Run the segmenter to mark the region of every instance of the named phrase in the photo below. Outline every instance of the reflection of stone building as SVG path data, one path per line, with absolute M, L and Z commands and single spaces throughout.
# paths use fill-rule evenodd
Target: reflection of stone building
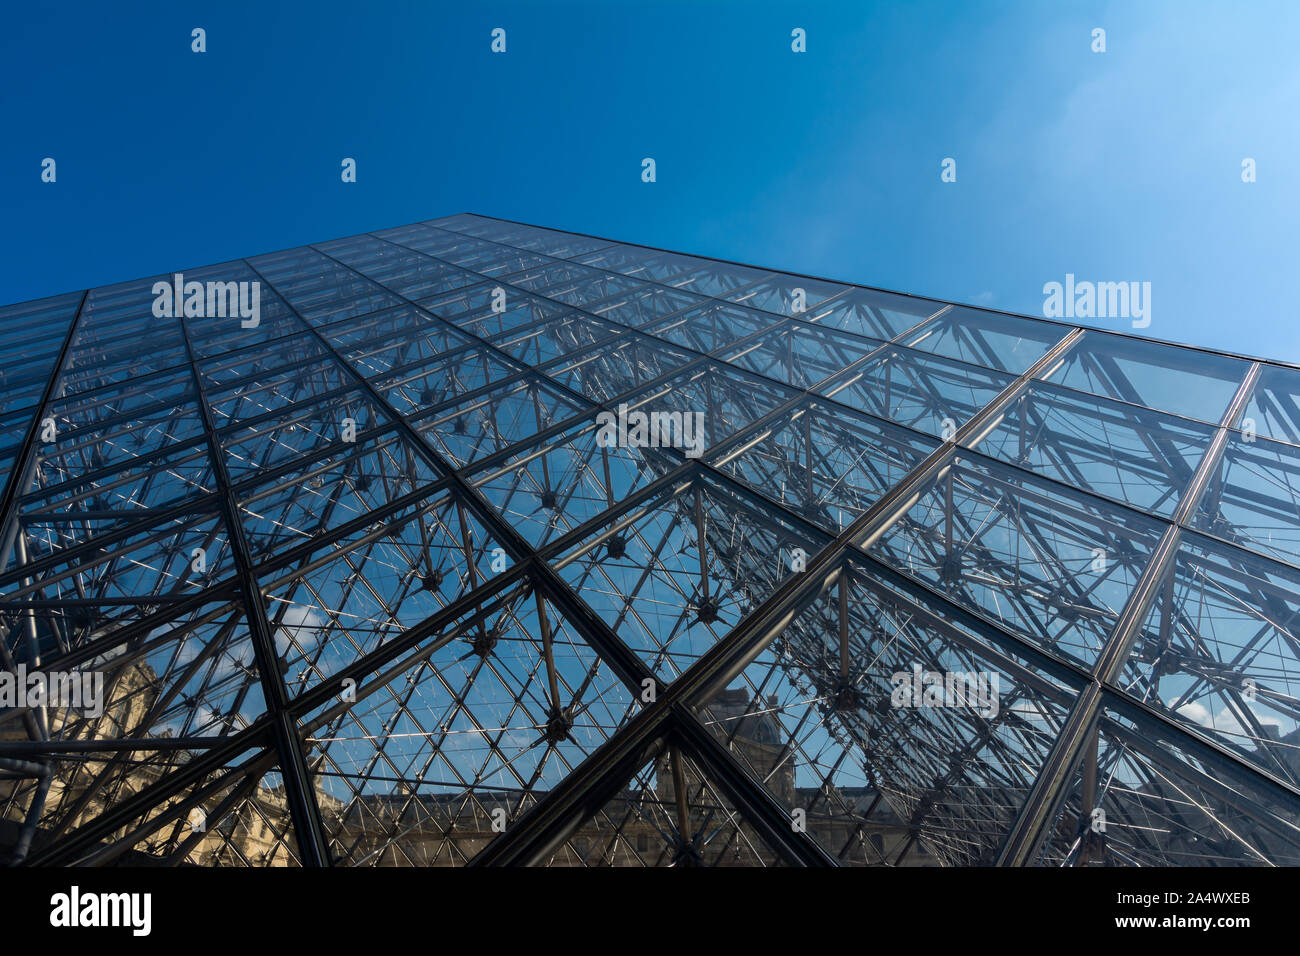
M 719 794 L 685 762 L 682 771 L 690 844 L 684 847 L 678 839 L 680 814 L 669 754 L 657 758 L 652 774 L 642 775 L 574 833 L 552 859 L 552 865 L 754 865 L 776 859 L 745 823 L 727 809 Z M 846 862 L 891 863 L 907 843 L 907 829 L 869 787 L 833 791 L 795 787 L 796 769 L 786 753 L 780 724 L 770 712 L 751 713 L 747 691 L 724 691 L 709 709 L 714 724 L 724 727 L 735 748 L 783 806 L 805 810 L 807 831 L 831 853 Z M 473 857 L 495 837 L 492 820 L 509 821 L 518 815 L 518 795 L 477 792 L 472 799 L 462 794 L 398 793 L 353 800 L 334 832 L 347 862 L 377 865 L 453 865 Z M 918 846 L 912 848 L 903 866 L 932 865 L 936 862 Z
M 987 856 L 960 856 L 960 847 L 986 848 L 1009 821 L 994 818 L 1015 808 L 1016 799 L 987 788 L 949 787 L 939 813 L 953 825 L 954 848 L 914 842 L 900 813 L 926 815 L 934 805 L 896 793 L 889 801 L 872 787 L 801 787 L 773 699 L 756 705 L 742 689 L 720 693 L 707 710 L 706 721 L 787 811 L 803 810 L 807 832 L 833 857 L 847 864 L 922 866 L 945 862 L 987 862 Z M 670 756 L 665 754 L 574 833 L 552 858 L 553 865 L 756 865 L 776 858 L 686 759 L 679 768 L 687 800 L 679 807 Z M 317 787 L 317 798 L 336 860 L 343 865 L 456 866 L 470 860 L 544 794 L 499 791 L 441 792 L 424 785 L 398 785 L 388 793 L 367 792 L 345 802 Z M 268 757 L 264 770 L 221 786 L 174 814 L 175 801 L 121 828 L 114 839 L 135 835 L 131 846 L 106 852 L 106 861 L 133 864 L 158 862 L 207 866 L 284 866 L 296 861 L 287 799 Z M 53 836 L 70 834 L 180 768 L 191 756 L 185 750 L 146 754 L 91 752 L 55 762 L 43 797 L 37 760 L 0 760 L 0 863 L 9 860 L 27 830 L 37 850 Z M 1233 833 L 1280 860 L 1290 851 L 1275 837 L 1228 804 L 1206 795 L 1204 813 L 1172 789 L 1149 783 L 1141 788 L 1110 792 L 1103 806 L 1115 821 L 1161 817 L 1167 822 L 1160 834 L 1134 836 L 1121 825 L 1113 837 L 1093 838 L 1079 863 L 1149 862 L 1206 856 L 1249 863 Z M 102 716 L 92 719 L 50 707 L 45 715 L 50 735 L 77 740 L 121 738 L 153 723 L 158 681 L 149 667 L 131 663 L 105 681 L 109 692 Z M 1046 855 L 1058 861 L 1080 833 L 1079 808 L 1073 800 L 1057 819 Z M 0 721 L 0 741 L 31 739 L 22 717 Z M 1300 730 L 1277 741 L 1283 760 L 1300 762 Z M 34 805 L 40 809 L 35 828 L 24 826 Z M 195 791 L 186 788 L 176 799 L 188 799 Z
M 724 739 L 735 741 L 732 746 L 741 751 L 743 760 L 766 785 L 780 803 L 791 808 L 800 805 L 795 799 L 795 762 L 785 754 L 785 744 L 780 723 L 773 715 L 778 707 L 776 697 L 769 698 L 766 708 L 752 706 L 748 692 L 742 688 L 722 691 L 708 707 L 708 720 Z
M 232 812 L 217 812 L 234 788 L 220 790 L 178 818 L 167 812 L 175 802 L 165 803 L 117 834 L 120 839 L 135 831 L 139 840 L 115 861 L 130 864 L 162 861 L 206 865 L 284 866 L 294 862 L 285 840 L 290 828 L 286 797 L 279 786 L 268 786 L 264 777 L 260 786 L 250 786 L 248 796 L 236 800 Z M 39 810 L 34 846 L 50 833 L 69 834 L 150 786 L 191 758 L 188 750 L 174 750 L 153 754 L 94 751 L 64 759 L 49 767 L 49 784 L 42 797 L 42 779 L 29 773 L 40 765 L 27 760 L 28 773 L 7 777 L 0 773 L 0 864 L 13 854 L 33 806 Z M 107 740 L 127 738 L 155 722 L 154 708 L 158 703 L 158 677 L 150 665 L 134 662 L 114 667 L 112 661 L 98 661 L 106 669 L 103 713 L 93 718 L 68 710 L 46 708 L 44 717 L 49 735 L 64 740 Z M 0 741 L 31 739 L 22 720 L 0 722 Z M 168 729 L 158 734 L 163 740 L 173 736 Z M 151 820 L 160 824 L 147 834 Z M 209 828 L 206 813 L 216 817 Z
M 104 797 L 89 785 L 110 770 L 113 761 L 124 764 L 126 758 L 94 752 L 53 763 L 30 759 L 10 763 L 13 774 L 0 774 L 0 862 L 10 855 L 21 837 L 22 826 L 34 808 L 39 814 L 38 833 L 55 827 L 68 832 L 103 813 Z M 145 665 L 126 666 L 105 678 L 105 700 L 101 716 L 90 718 L 70 709 L 48 707 L 0 722 L 0 741 L 25 741 L 45 735 L 66 740 L 112 739 L 129 735 L 130 729 L 141 725 L 156 696 L 154 672 Z M 114 775 L 114 799 L 124 799 L 152 783 L 158 776 L 145 767 Z M 0 761 L 0 769 L 6 769 L 5 761 Z
M 581 827 L 553 856 L 554 865 L 748 865 L 773 861 L 774 856 L 685 760 L 682 769 L 690 845 L 679 842 L 680 813 L 669 756 L 665 755 Z M 337 861 L 341 864 L 395 866 L 455 866 L 470 860 L 541 795 L 500 792 L 446 793 L 419 786 L 365 794 L 344 803 L 318 788 L 317 797 Z M 797 785 L 798 769 L 785 753 L 785 736 L 772 707 L 753 706 L 744 691 L 726 691 L 708 707 L 707 721 L 785 808 L 805 810 L 807 831 L 828 853 L 845 863 L 920 866 L 938 862 L 924 844 L 910 842 L 908 826 L 873 788 L 811 788 Z M 165 862 L 207 866 L 281 866 L 295 863 L 287 799 L 269 763 L 267 776 L 248 778 L 243 791 L 226 784 L 200 801 L 212 821 L 189 809 L 174 820 L 157 808 L 114 835 L 120 839 L 137 830 L 134 845 L 111 859 L 121 863 Z M 38 849 L 51 833 L 68 834 L 151 785 L 189 760 L 186 750 L 142 757 L 89 753 L 55 764 L 33 838 Z M 1090 847 L 1087 862 L 1100 863 L 1202 856 L 1210 852 L 1224 859 L 1240 858 L 1242 848 L 1209 816 L 1186 804 L 1186 795 L 1151 786 L 1109 795 L 1106 807 L 1114 819 L 1160 816 L 1168 822 L 1164 833 L 1147 841 L 1119 834 L 1122 852 L 1115 857 L 1102 839 Z M 146 665 L 129 665 L 105 683 L 111 690 L 102 716 L 93 720 L 53 708 L 46 712 L 50 732 L 66 739 L 112 739 L 149 724 L 158 680 Z M 34 761 L 11 761 L 12 767 L 0 766 L 0 861 L 6 860 L 20 840 L 28 810 L 38 801 L 39 781 L 30 775 Z M 967 838 L 980 830 L 978 807 L 1013 802 L 991 790 L 949 789 L 944 817 L 957 822 L 968 809 L 974 815 Z M 1210 800 L 1207 806 L 1256 846 L 1283 859 L 1287 851 L 1273 837 L 1224 802 Z M 1055 859 L 1077 839 L 1078 809 L 1074 803 L 1058 818 L 1047 855 Z M 29 740 L 23 720 L 12 717 L 0 723 L 0 740 Z M 1285 759 L 1298 760 L 1300 730 L 1279 740 Z M 161 824 L 143 835 L 151 820 Z
M 683 760 L 689 844 L 679 840 L 680 813 L 667 754 L 569 838 L 553 859 L 555 865 L 663 865 L 667 864 L 754 865 L 775 859 L 738 815 L 729 811 L 718 794 Z M 345 804 L 318 789 L 317 798 L 339 862 L 357 865 L 453 866 L 472 858 L 539 796 L 505 792 L 441 793 L 407 787 L 388 793 L 365 794 Z M 896 856 L 906 841 L 906 830 L 871 789 L 831 792 L 796 787 L 794 763 L 785 755 L 780 725 L 770 713 L 747 713 L 749 702 L 744 690 L 720 694 L 709 712 L 725 728 L 730 744 L 765 782 L 781 805 L 805 809 L 809 834 L 847 862 L 876 862 Z M 137 831 L 157 819 L 161 824 L 115 860 L 124 863 L 164 861 L 195 865 L 293 865 L 292 830 L 284 791 L 271 777 L 239 794 L 230 786 L 202 800 L 203 810 L 190 809 L 163 822 L 159 808 L 131 828 Z M 55 766 L 34 836 L 37 847 L 51 830 L 67 834 L 151 785 L 189 758 L 184 750 L 142 761 L 93 753 Z M 49 711 L 49 722 L 56 728 L 68 721 L 63 736 L 81 739 L 128 736 L 132 728 L 148 725 L 157 685 L 149 668 L 133 664 L 115 677 L 103 715 L 95 720 Z M 0 776 L 0 858 L 10 855 L 40 788 L 31 778 Z M 20 720 L 0 724 L 0 739 L 28 739 Z M 913 848 L 907 866 L 927 860 Z M 863 827 L 862 816 L 870 809 L 872 823 Z

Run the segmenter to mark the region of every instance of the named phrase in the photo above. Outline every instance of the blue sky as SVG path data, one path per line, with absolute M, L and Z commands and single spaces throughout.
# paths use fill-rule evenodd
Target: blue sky
M 78 3 L 9 5 L 1 38 L 0 302 L 17 301 L 460 212 L 470 211 L 1038 315 L 1045 283 L 1072 273 L 1082 280 L 1152 282 L 1152 337 L 1300 362 L 1300 332 L 1291 300 L 1300 194 L 1293 161 L 1300 153 L 1300 3 L 1280 2 L 1023 2 L 807 3 L 717 2 L 321 3 Z M 208 53 L 190 52 L 190 28 L 207 29 Z M 358 182 L 340 182 L 342 157 L 358 159 Z M 490 53 L 490 30 L 507 29 L 507 53 Z M 807 30 L 807 53 L 790 52 L 791 28 Z M 658 182 L 641 183 L 641 159 L 656 158 Z M 957 159 L 957 183 L 940 182 L 942 158 Z M 57 159 L 57 183 L 41 183 L 41 160 Z M 1090 51 L 1092 28 L 1106 29 L 1107 53 Z M 1258 182 L 1241 182 L 1242 158 L 1256 159 Z M 1097 319 L 1089 324 L 1126 330 L 1126 319 Z

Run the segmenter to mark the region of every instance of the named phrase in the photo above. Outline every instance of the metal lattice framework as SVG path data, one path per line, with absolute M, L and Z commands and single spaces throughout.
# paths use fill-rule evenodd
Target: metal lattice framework
M 0 852 L 23 864 L 388 865 L 1300 864 L 1300 369 L 467 214 L 184 272 L 185 281 L 260 283 L 260 322 L 207 314 L 158 317 L 152 278 L 0 309 L 0 456 L 7 473 L 0 505 L 0 664 L 4 674 L 101 675 L 100 708 L 15 700 L 0 708 Z M 703 451 L 602 437 L 602 422 L 619 410 L 702 416 Z M 996 700 L 898 701 L 899 676 L 920 671 L 992 678 Z

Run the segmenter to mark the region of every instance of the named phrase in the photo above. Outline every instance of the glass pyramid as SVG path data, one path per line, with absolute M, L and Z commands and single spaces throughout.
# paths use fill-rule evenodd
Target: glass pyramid
M 1300 864 L 1300 368 L 474 216 L 462 215 L 0 309 L 0 649 L 0 859 L 23 864 L 812 866 Z

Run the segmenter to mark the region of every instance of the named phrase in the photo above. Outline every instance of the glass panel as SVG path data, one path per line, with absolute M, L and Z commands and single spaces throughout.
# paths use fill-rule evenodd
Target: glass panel
M 201 373 L 213 422 L 217 427 L 252 418 L 294 405 L 307 404 L 344 389 L 353 383 L 353 377 L 342 364 L 323 350 L 314 340 L 297 338 L 274 344 L 274 356 L 284 356 L 284 364 L 262 361 L 267 355 L 238 353 L 242 361 L 224 364 Z M 295 351 L 307 357 L 294 364 L 290 357 Z M 214 379 L 213 371 L 227 384 L 223 390 Z M 276 371 L 258 372 L 268 365 L 273 365 Z
M 216 492 L 216 481 L 205 440 L 196 439 L 167 450 L 117 463 L 109 470 L 85 471 L 78 455 L 66 461 L 58 456 L 39 460 L 27 491 L 19 495 L 14 506 L 25 527 L 34 528 L 44 523 L 48 529 L 61 521 L 67 526 L 55 536 L 71 534 L 86 521 L 95 521 L 106 530 L 115 530 L 185 502 L 195 502 Z
M 875 351 L 883 345 L 880 341 L 852 336 L 816 326 L 793 322 L 787 322 L 754 338 L 739 346 L 722 350 L 719 354 L 724 360 L 802 389 L 812 388 L 856 361 Z
M 82 297 L 80 293 L 72 293 L 0 308 L 0 414 L 36 404 L 52 371 Z
M 1069 331 L 1065 327 L 1022 317 L 986 312 L 966 307 L 955 307 L 943 312 L 905 343 L 911 347 L 1015 375 L 1022 373 L 1040 358 Z
M 475 273 L 479 276 L 490 276 L 508 279 L 515 274 L 540 267 L 549 263 L 559 261 L 552 258 L 523 251 L 512 247 L 491 244 L 482 249 L 470 250 L 457 249 L 447 254 L 447 260 Z
M 313 250 L 295 250 L 292 255 L 279 253 L 249 260 L 250 264 L 270 282 L 276 292 L 291 305 L 298 314 L 312 324 L 318 326 L 374 312 L 402 304 L 398 298 L 351 268 Z
M 682 448 L 683 452 L 694 451 L 696 457 L 800 395 L 796 391 L 720 363 L 708 362 L 685 371 L 663 382 L 625 397 L 621 404 L 628 413 L 639 412 L 649 415 L 674 415 L 693 416 L 698 425 L 692 438 L 699 437 L 694 449 Z
M 497 512 L 516 531 L 536 547 L 551 541 L 594 517 L 677 466 L 683 459 L 671 449 L 601 444 L 598 423 L 594 420 L 533 444 L 517 446 L 506 462 L 487 464 L 470 478 Z
M 357 523 L 340 514 L 303 529 L 299 540 L 285 536 L 287 545 L 309 542 L 312 547 L 293 549 L 293 564 L 287 563 L 285 553 L 259 574 L 281 672 L 294 697 L 330 680 L 360 659 L 395 640 L 492 577 L 498 544 L 457 496 L 446 492 L 427 500 L 401 507 L 383 522 Z M 258 558 L 266 551 L 265 536 L 258 536 Z M 340 532 L 326 546 L 321 540 L 336 529 Z
M 574 261 L 600 269 L 617 272 L 627 275 L 635 275 L 650 261 L 656 259 L 660 254 L 657 250 L 644 247 L 616 244 L 611 244 L 600 249 L 574 257 Z
M 367 438 L 367 432 L 387 423 L 390 418 L 381 411 L 367 393 L 358 389 L 335 394 L 313 404 L 303 404 L 273 411 L 267 415 L 231 426 L 218 435 L 225 457 L 225 466 L 233 481 L 239 481 L 259 472 L 303 456 L 318 454 L 339 445 L 353 445 Z
M 626 262 L 620 265 L 617 260 L 609 266 L 602 266 L 642 280 L 655 282 L 681 288 L 692 274 L 710 265 L 709 260 L 677 253 L 664 252 L 635 247 L 616 245 L 600 250 L 600 254 L 620 255 L 626 257 Z M 689 290 L 701 295 L 709 295 L 701 289 L 693 288 Z
M 850 407 L 862 409 L 878 417 L 946 439 L 954 435 L 958 428 L 994 399 L 1013 379 L 1010 375 L 990 371 L 895 346 L 888 346 L 860 366 L 832 376 L 816 387 L 819 393 Z
M 155 830 L 132 850 L 139 855 L 132 863 L 156 862 L 171 866 L 183 864 L 217 867 L 295 867 L 301 865 L 287 794 L 280 771 L 277 766 L 259 777 L 257 769 L 241 769 L 233 772 L 221 783 L 205 789 L 202 803 L 177 813 L 175 820 Z
M 1096 757 L 1084 759 L 1039 861 L 1043 865 L 1195 866 L 1300 865 L 1300 829 L 1296 824 L 1297 807 L 1262 781 L 1253 781 L 1241 770 L 1183 744 L 1152 722 L 1141 722 L 1110 711 L 1103 720 L 1096 747 Z
M 284 336 L 303 332 L 306 326 L 259 276 L 243 262 L 232 262 L 221 265 L 185 271 L 184 276 L 186 285 L 194 280 L 205 284 L 204 315 L 183 317 L 184 335 L 196 357 L 212 356 L 277 340 Z M 252 292 L 256 288 L 256 301 Z
M 203 433 L 203 422 L 189 369 L 125 381 L 94 392 L 78 394 L 50 403 L 43 412 L 43 421 L 54 420 L 53 441 L 40 441 L 43 457 L 38 467 L 47 480 L 60 480 L 56 476 L 95 470 L 191 441 Z
M 1094 494 L 1103 495 L 1148 512 L 1171 518 L 1213 435 L 1212 427 L 1131 405 L 1101 399 L 1067 389 L 1036 383 L 1012 403 L 993 429 L 974 446 L 977 450 Z
M 109 518 L 88 519 L 62 515 L 39 515 L 33 520 L 22 549 L 11 551 L 0 575 L 0 630 L 16 660 L 51 661 L 87 644 L 104 645 L 108 634 L 144 622 L 165 623 L 193 608 L 193 602 L 206 592 L 226 590 L 236 570 L 226 527 L 216 514 L 205 514 L 197 512 L 171 521 L 143 520 L 127 525 Z
M 327 349 L 319 343 L 314 335 L 305 332 L 266 343 L 252 344 L 233 352 L 197 362 L 200 381 L 206 392 L 212 393 L 236 389 L 246 377 L 265 375 L 272 378 L 285 376 L 288 370 L 310 362 L 317 362 L 329 356 Z
M 764 427 L 750 442 L 748 429 L 706 457 L 718 461 L 718 467 L 765 495 L 832 532 L 839 533 L 938 446 L 932 440 L 829 402 L 810 401 Z
M 517 379 L 522 373 L 523 366 L 486 347 L 475 347 L 429 361 L 407 366 L 400 372 L 375 378 L 374 383 L 384 400 L 400 414 L 411 415 L 425 412 L 485 388 Z M 375 356 L 366 358 L 367 364 L 373 363 Z
M 46 610 L 38 611 L 37 628 L 48 652 L 41 667 L 29 666 L 29 673 L 41 670 L 67 675 L 71 704 L 44 709 L 48 738 L 54 741 L 183 738 L 216 738 L 234 735 L 252 726 L 265 709 L 250 633 L 241 608 L 235 604 L 204 603 L 170 614 L 156 614 L 131 625 L 87 634 L 92 640 L 79 640 L 70 614 L 59 617 Z M 67 782 L 77 790 L 108 767 L 78 769 L 69 761 Z M 14 726 L 22 726 L 25 707 L 6 712 Z M 21 660 L 25 659 L 26 646 L 13 648 Z
M 474 338 L 412 306 L 403 306 L 396 309 L 378 313 L 324 329 L 321 333 L 330 347 L 335 350 L 364 377 L 373 378 L 376 374 L 407 367 L 432 358 L 446 359 L 469 346 L 479 344 Z
M 1246 407 L 1240 427 L 1247 432 L 1300 446 L 1300 370 L 1269 365 L 1263 368 L 1251 400 Z
M 765 313 L 719 304 L 713 304 L 672 316 L 646 326 L 644 332 L 699 352 L 710 353 L 769 326 L 778 319 Z
M 536 366 L 560 357 L 589 351 L 592 346 L 620 333 L 620 326 L 577 312 L 573 312 L 540 325 L 504 333 L 493 340 L 494 346 L 522 362 Z
M 491 255 L 504 247 L 498 245 L 431 225 L 418 223 L 376 232 L 376 237 L 448 262 L 464 257 Z
M 570 311 L 565 305 L 515 289 L 491 284 L 481 284 L 422 301 L 428 310 L 452 323 L 469 334 L 482 338 L 489 338 L 533 326 Z
M 716 298 L 737 299 L 741 292 L 749 290 L 761 283 L 773 279 L 774 274 L 759 269 L 711 260 L 703 260 L 694 269 L 686 274 L 674 276 L 667 282 L 675 287 Z
M 702 480 L 637 508 L 624 520 L 605 522 L 555 555 L 553 563 L 570 586 L 621 638 L 651 671 L 667 682 L 679 676 L 745 615 L 790 576 L 802 570 L 802 562 L 828 542 L 828 538 L 789 522 L 722 486 Z
M 1300 599 L 1300 572 L 1189 532 L 1170 572 L 1165 578 L 1118 684 L 1127 692 L 1282 779 L 1300 784 Z
M 758 284 L 725 296 L 729 301 L 785 316 L 805 317 L 806 312 L 817 312 L 826 301 L 849 291 L 850 287 L 825 281 L 776 273 Z
M 964 454 L 935 478 L 914 505 L 885 532 L 871 549 L 871 555 L 1064 658 L 1091 667 L 1114 626 L 1164 527 L 1143 515 L 986 460 Z
M 543 265 L 520 272 L 510 277 L 510 285 L 550 298 L 557 298 L 552 290 L 571 290 L 602 279 L 622 281 L 624 288 L 630 288 L 640 284 L 631 280 L 572 262 L 561 260 L 550 260 Z
M 515 223 L 477 218 L 476 223 L 457 226 L 460 231 L 506 245 L 528 250 L 544 250 L 548 255 L 560 258 L 576 257 L 610 245 L 607 240 Z
M 543 367 L 547 377 L 559 385 L 583 394 L 594 402 L 609 402 L 643 384 L 658 379 L 698 357 L 649 336 L 626 332 L 575 355 L 562 357 Z
M 351 445 L 335 445 L 322 455 L 293 458 L 287 465 L 273 470 L 248 469 L 245 480 L 236 485 L 235 493 L 251 556 L 256 560 L 303 545 L 331 529 L 348 526 L 372 512 L 396 502 L 433 483 L 439 476 L 421 453 L 397 432 L 387 430 L 361 436 Z
M 414 423 L 417 430 L 429 440 L 438 454 L 458 469 L 485 456 L 493 454 L 587 410 L 590 406 L 546 384 L 540 377 L 531 375 L 514 382 L 441 409 Z
M 68 353 L 61 368 L 55 394 L 87 391 L 181 365 L 189 360 L 179 318 L 153 316 L 154 297 L 152 290 L 155 281 L 173 281 L 173 276 L 159 276 L 89 292 Z M 141 348 L 141 342 L 148 342 L 148 348 Z
M 285 793 L 273 756 L 264 752 L 238 758 L 167 795 L 158 794 L 156 805 L 128 819 L 120 831 L 100 835 L 104 841 L 74 852 L 63 862 L 80 865 L 174 866 L 183 865 L 230 866 L 296 866 L 300 864 Z M 101 817 L 151 785 L 168 783 L 166 778 L 203 753 L 180 750 L 102 752 L 89 761 L 74 760 L 58 770 L 59 780 L 44 792 L 32 843 L 31 860 L 62 849 L 61 842 L 93 827 Z M 6 803 L 4 816 L 13 823 L 24 819 L 36 786 L 25 781 Z
M 481 278 L 476 273 L 421 254 L 401 244 L 400 239 L 389 242 L 374 238 L 360 236 L 358 240 L 342 240 L 337 243 L 323 243 L 320 249 L 388 289 L 408 299 L 418 299 L 477 283 Z
M 1222 461 L 1192 521 L 1194 527 L 1260 553 L 1300 566 L 1300 447 L 1262 439 L 1251 441 L 1236 432 L 1226 445 Z
M 809 309 L 801 317 L 811 322 L 878 339 L 891 339 L 916 326 L 946 308 L 944 304 L 936 301 L 867 289 L 849 288 L 844 294 Z
M 698 703 L 701 721 L 741 760 L 794 819 L 801 810 L 809 834 L 841 865 L 894 866 L 973 865 L 990 864 L 1052 747 L 1069 710 L 1074 691 L 1027 661 L 1008 638 L 989 646 L 986 638 L 951 624 L 952 614 L 941 603 L 901 593 L 867 568 L 854 568 L 851 577 L 821 593 L 726 689 Z
M 638 285 L 624 291 L 617 291 L 600 300 L 588 300 L 584 306 L 585 310 L 620 323 L 632 326 L 641 326 L 666 316 L 707 303 L 705 298 L 678 290 L 649 285 Z
M 1046 372 L 1043 377 L 1060 385 L 1212 423 L 1220 422 L 1248 367 L 1247 363 L 1230 357 L 1090 330 L 1061 363 Z

